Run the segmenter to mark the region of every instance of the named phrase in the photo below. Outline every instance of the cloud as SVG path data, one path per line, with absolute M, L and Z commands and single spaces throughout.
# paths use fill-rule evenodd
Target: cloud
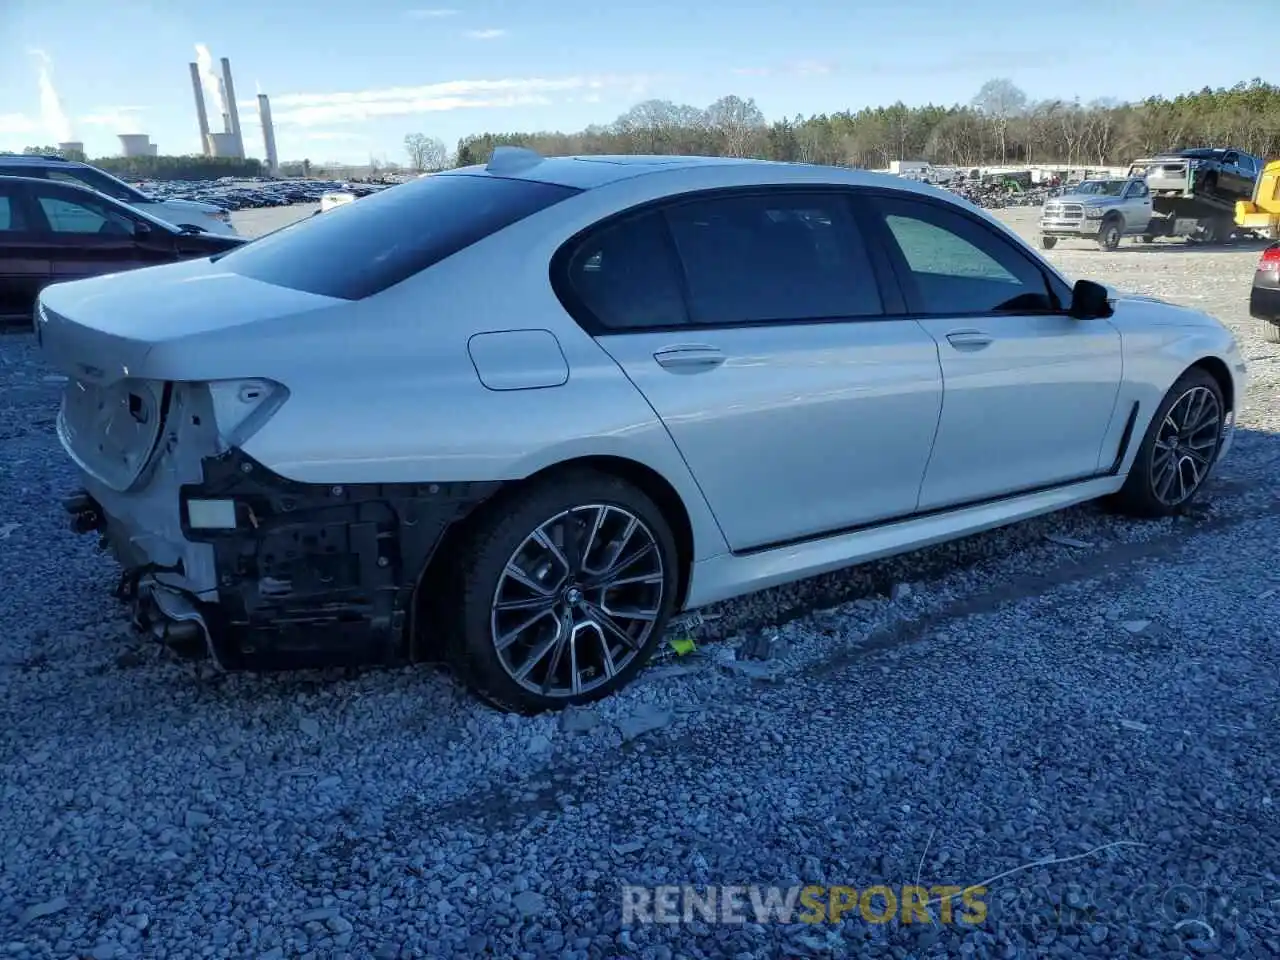
M 350 92 L 285 94 L 272 97 L 273 119 L 278 126 L 327 127 L 334 124 L 357 123 L 380 117 L 393 117 L 454 110 L 546 105 L 575 94 L 589 94 L 598 97 L 610 89 L 633 91 L 647 87 L 652 78 L 640 76 L 575 76 L 559 78 L 520 78 L 489 80 L 457 80 L 412 87 L 397 87 Z M 245 101 L 241 106 L 251 109 L 254 101 Z
M 22 114 L 15 113 L 0 114 L 0 136 L 13 136 L 30 134 L 36 131 L 38 125 L 34 120 Z
M 467 38 L 478 40 L 487 40 L 499 38 L 507 35 L 506 29 L 490 28 L 487 29 L 469 30 L 464 33 Z
M 835 65 L 824 61 L 808 60 L 803 60 L 770 66 L 739 68 L 732 71 L 735 75 L 746 77 L 805 76 L 825 76 L 831 74 L 835 69 Z
M 410 19 L 421 20 L 438 19 L 450 17 L 457 15 L 459 11 L 455 9 L 445 8 L 427 8 L 425 9 L 410 9 L 404 14 Z
M 149 108 L 142 106 L 107 106 L 96 108 L 92 113 L 78 118 L 79 122 L 86 125 L 110 128 L 111 133 L 118 134 L 142 133 L 140 115 Z

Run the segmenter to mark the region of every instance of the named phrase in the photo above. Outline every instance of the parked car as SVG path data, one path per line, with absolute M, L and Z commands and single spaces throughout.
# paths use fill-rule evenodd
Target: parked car
M 68 183 L 35 178 L 0 176 L 0 324 L 31 325 L 37 296 L 47 285 L 193 257 L 207 257 L 247 242 L 242 238 L 186 231 L 94 191 Z
M 1262 252 L 1254 274 L 1250 297 L 1250 315 L 1258 321 L 1262 338 L 1272 343 L 1280 343 L 1280 242 L 1273 242 Z
M 1172 152 L 1134 161 L 1129 175 L 1145 175 L 1150 192 L 1155 196 L 1194 197 L 1231 203 L 1251 199 L 1257 178 L 1264 165 L 1262 159 L 1238 150 L 1226 148 L 1194 148 Z
M 1147 232 L 1154 212 L 1147 183 L 1140 178 L 1086 180 L 1076 185 L 1067 193 L 1045 203 L 1040 222 L 1041 247 L 1052 250 L 1060 239 L 1093 239 L 1105 250 L 1115 250 L 1124 236 L 1142 236 L 1148 243 L 1154 238 Z
M 228 211 L 213 203 L 175 198 L 161 199 L 153 197 L 101 170 L 86 163 L 70 161 L 58 156 L 37 156 L 0 154 L 0 176 L 16 176 L 40 178 L 83 186 L 128 205 L 150 216 L 181 227 L 194 228 L 211 233 L 235 236 Z
M 1104 497 L 1137 516 L 1171 516 L 1190 503 L 1230 444 L 1246 369 L 1232 334 L 1213 317 L 1146 297 L 1115 297 L 1087 279 L 1073 285 L 1014 233 L 974 205 L 931 186 L 862 171 L 725 158 L 603 156 L 544 159 L 521 148 L 500 148 L 489 163 L 425 177 L 300 222 L 221 256 L 49 288 L 37 311 L 44 355 L 69 376 L 58 431 L 85 484 L 67 503 L 76 529 L 102 533 L 125 569 L 121 591 L 159 635 L 200 640 L 223 668 L 300 663 L 299 650 L 387 660 L 445 655 L 475 692 L 504 709 L 536 711 L 599 698 L 630 680 L 660 644 L 672 613 Z

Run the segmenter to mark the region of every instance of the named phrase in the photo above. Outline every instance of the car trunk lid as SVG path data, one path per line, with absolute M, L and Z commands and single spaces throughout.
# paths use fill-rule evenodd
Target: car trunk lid
M 53 285 L 42 292 L 36 314 L 37 340 L 46 359 L 68 378 L 58 419 L 58 433 L 64 447 L 81 468 L 114 489 L 127 490 L 139 482 L 162 437 L 171 381 L 215 379 L 216 370 L 206 361 L 220 352 L 210 343 L 233 328 L 275 320 L 343 302 L 268 284 L 226 271 L 208 259 L 202 259 Z M 233 375 L 253 375 L 241 366 Z

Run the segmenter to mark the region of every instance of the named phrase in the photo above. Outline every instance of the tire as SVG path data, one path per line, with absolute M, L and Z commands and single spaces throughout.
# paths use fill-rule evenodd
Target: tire
M 1056 247 L 1058 240 L 1056 237 L 1042 236 L 1040 241 L 1043 249 L 1050 250 Z
M 679 555 L 670 525 L 650 498 L 626 480 L 585 468 L 557 473 L 515 493 L 479 517 L 462 548 L 453 574 L 454 620 L 450 630 L 449 659 L 459 676 L 474 694 L 502 711 L 530 714 L 596 701 L 624 687 L 642 668 L 663 639 L 678 587 Z M 626 565 L 629 581 L 603 590 L 598 583 L 609 563 L 600 559 L 615 549 L 642 558 Z M 567 532 L 570 527 L 593 534 L 585 552 L 589 570 L 566 575 L 564 560 L 573 566 L 574 554 Z M 556 639 L 571 621 L 573 644 Z M 501 652 L 496 638 L 500 633 L 513 641 Z M 613 623 L 624 634 L 607 633 L 602 621 Z M 519 675 L 532 657 L 534 664 L 522 682 Z M 629 619 L 619 613 L 625 609 L 646 615 Z M 499 599 L 515 609 L 496 610 Z M 630 534 L 624 541 L 621 534 L 635 521 Z M 576 693 L 571 679 L 575 672 L 579 681 Z
M 1202 193 L 1204 196 L 1212 198 L 1216 196 L 1217 190 L 1217 176 L 1214 174 L 1208 174 L 1204 179 L 1201 184 L 1198 191 L 1192 191 Z
M 1276 323 L 1268 320 L 1261 320 L 1259 323 L 1259 332 L 1262 339 L 1267 342 L 1271 343 L 1280 344 L 1280 323 Z
M 1144 244 L 1152 244 L 1155 239 L 1154 235 L 1146 234 L 1141 237 L 1141 242 Z
M 1104 220 L 1097 238 L 1100 248 L 1107 251 L 1115 251 L 1119 246 L 1124 233 L 1121 221 L 1113 218 Z
M 1216 380 L 1203 369 L 1193 367 L 1185 372 L 1168 391 L 1151 420 L 1123 486 L 1111 502 L 1121 512 L 1139 518 L 1158 518 L 1179 515 L 1194 501 L 1216 461 L 1221 445 L 1225 406 L 1221 390 Z M 1216 420 L 1209 424 L 1210 411 L 1206 411 L 1200 428 L 1189 433 L 1184 430 L 1176 448 L 1166 458 L 1160 455 L 1168 449 L 1165 445 L 1170 425 L 1192 427 L 1197 421 L 1195 404 L 1202 401 L 1215 404 Z M 1173 478 L 1160 465 L 1170 460 L 1177 473 Z M 1170 480 L 1168 494 L 1161 496 L 1165 478 Z M 1198 464 L 1193 454 L 1197 452 L 1204 461 Z M 1179 482 L 1187 482 L 1184 490 L 1178 491 Z

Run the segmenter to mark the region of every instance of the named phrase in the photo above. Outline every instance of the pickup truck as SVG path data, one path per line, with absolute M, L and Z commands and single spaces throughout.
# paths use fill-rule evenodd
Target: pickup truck
M 1141 236 L 1146 243 L 1154 239 L 1150 231 L 1153 214 L 1153 204 L 1147 184 L 1140 176 L 1124 179 L 1106 179 L 1086 180 L 1069 188 L 1069 192 L 1045 203 L 1040 222 L 1041 246 L 1045 249 L 1054 249 L 1059 239 L 1095 239 L 1103 250 L 1115 250 L 1124 236 Z

